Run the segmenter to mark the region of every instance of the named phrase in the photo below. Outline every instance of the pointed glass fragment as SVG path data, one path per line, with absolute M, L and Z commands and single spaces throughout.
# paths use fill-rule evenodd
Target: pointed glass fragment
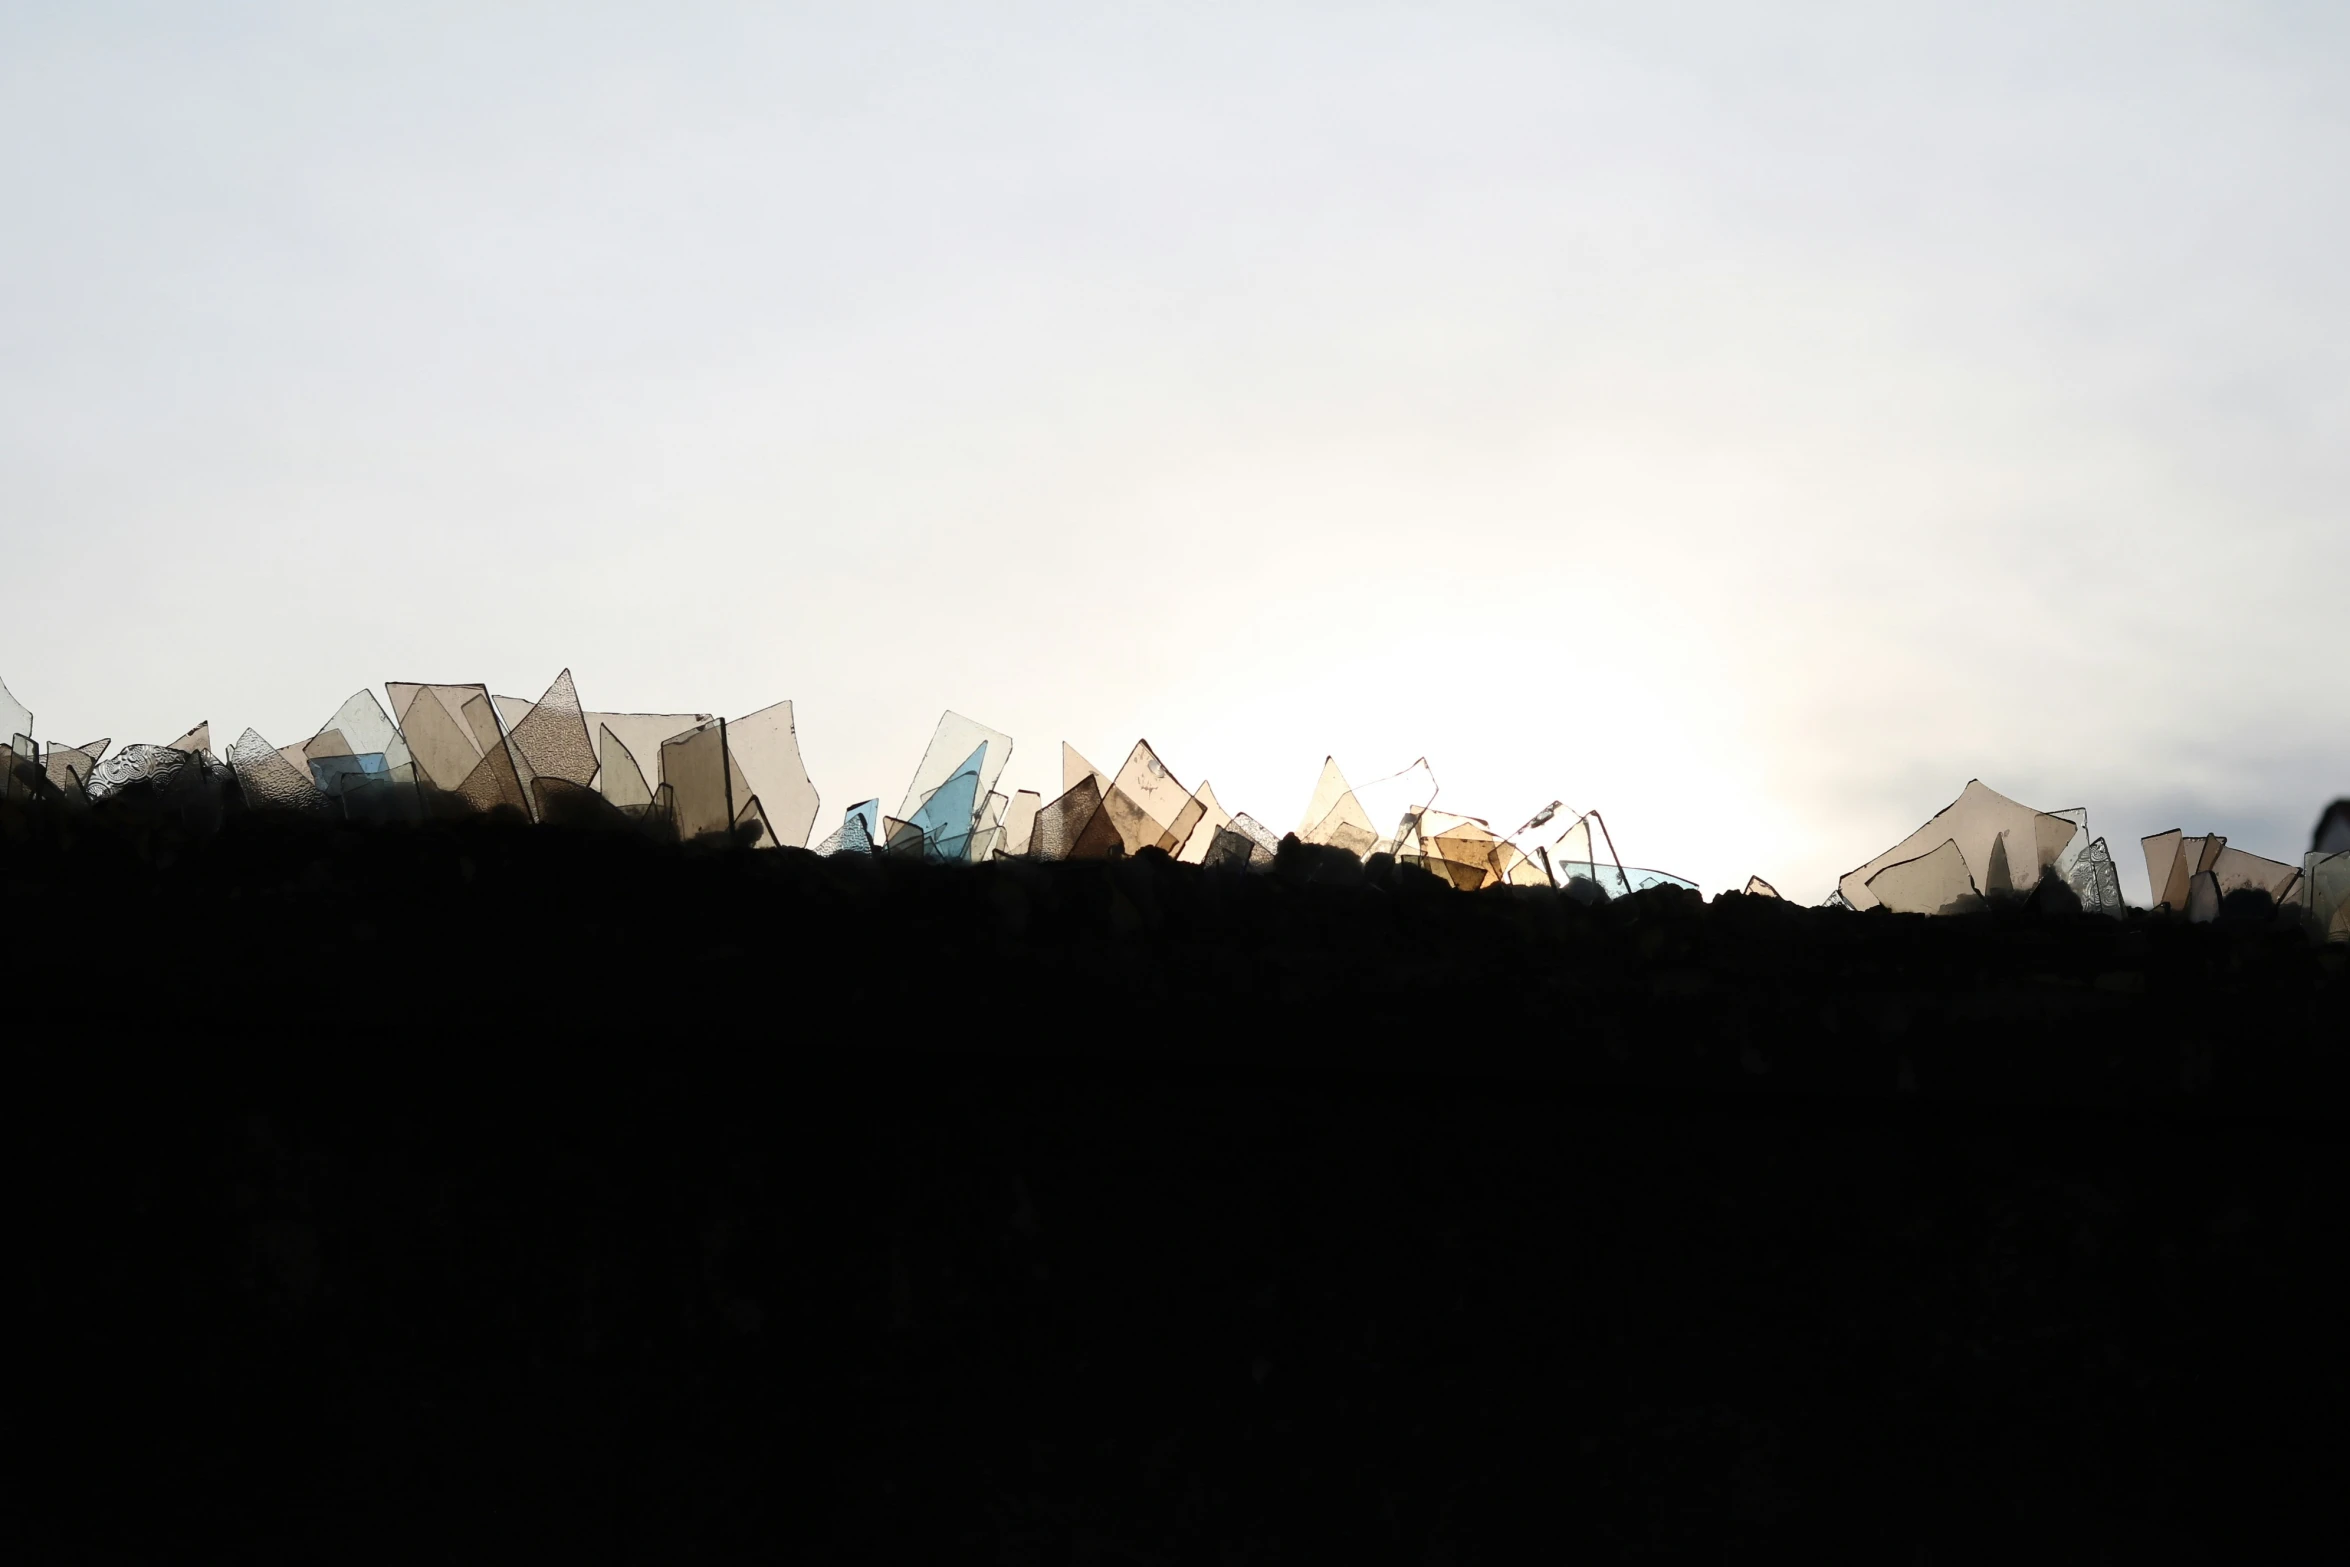
M 876 830 L 879 822 L 878 798 L 853 805 L 845 814 L 841 827 L 819 844 L 815 852 L 827 856 L 840 853 L 869 854 L 874 852 Z
M 1006 811 L 1002 852 L 1012 856 L 1023 856 L 1030 852 L 1035 824 L 1043 802 L 1039 791 L 1021 790 L 1014 795 Z
M 600 729 L 600 765 L 597 780 L 599 791 L 606 800 L 618 809 L 628 810 L 650 804 L 652 792 L 632 752 L 608 726 Z
M 329 809 L 328 801 L 307 776 L 293 766 L 255 730 L 248 728 L 230 750 L 228 763 L 249 806 L 257 810 L 276 810 L 323 814 Z
M 551 777 L 584 788 L 591 783 L 597 768 L 597 756 L 569 668 L 561 670 L 537 703 L 524 705 L 521 716 L 509 729 L 509 743 L 519 755 L 520 764 L 533 777 Z
M 992 791 L 1012 751 L 1011 738 L 954 712 L 944 713 L 906 792 L 899 814 L 901 819 L 912 819 L 923 801 L 958 773 L 975 751 L 981 752 L 972 804 Z
M 1101 787 L 1095 776 L 1087 774 L 1060 796 L 1040 808 L 1033 826 L 1030 845 L 1030 856 L 1042 860 L 1065 860 L 1102 807 Z
M 1866 887 L 1874 900 L 1894 912 L 1933 915 L 1962 912 L 1981 905 L 1981 899 L 1960 847 L 1954 839 L 1948 839 L 1926 854 L 1882 868 L 1873 874 Z

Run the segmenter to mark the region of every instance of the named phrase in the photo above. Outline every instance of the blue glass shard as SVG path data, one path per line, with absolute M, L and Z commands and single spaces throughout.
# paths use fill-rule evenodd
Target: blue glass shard
M 988 759 L 989 745 L 983 741 L 942 785 L 930 793 L 909 821 L 923 833 L 924 859 L 934 862 L 961 862 L 969 856 L 981 790 L 982 772 Z

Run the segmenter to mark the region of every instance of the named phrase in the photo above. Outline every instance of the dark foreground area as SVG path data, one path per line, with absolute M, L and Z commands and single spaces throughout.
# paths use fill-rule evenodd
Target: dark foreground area
M 1357 878 L 1293 853 L 1271 874 L 1204 873 L 1160 859 L 973 868 L 662 848 L 634 837 L 477 825 L 369 831 L 235 820 L 215 838 L 117 816 L 0 819 L 11 1179 L 4 1534 L 43 1560 L 536 1558 L 1171 1562 L 1815 1559 L 1960 1562 L 2011 1549 L 2090 1560 L 2207 1559 L 2332 1520 L 2350 1452 L 2344 1322 L 2346 955 L 2245 910 L 2207 926 L 2025 906 L 1945 922 L 1659 892 L 1592 907 L 1544 889 L 1458 894 L 1406 873 Z

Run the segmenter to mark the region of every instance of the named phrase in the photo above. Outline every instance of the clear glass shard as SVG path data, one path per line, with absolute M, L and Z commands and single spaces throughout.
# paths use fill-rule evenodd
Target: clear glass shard
M 1763 897 L 1783 901 L 1776 888 L 1758 875 L 1751 875 L 1743 890 L 1746 895 Z
M 1031 790 L 1020 790 L 1012 797 L 1005 814 L 1002 853 L 1012 856 L 1025 856 L 1031 851 L 1036 820 L 1043 803 L 1040 792 Z
M 1064 741 L 1061 745 L 1062 779 L 1062 795 L 1067 795 L 1081 781 L 1090 777 L 1101 794 L 1106 795 L 1111 785 L 1111 780 Z
M 8 690 L 4 680 L 0 680 L 0 736 L 13 737 L 19 735 L 31 737 L 34 725 L 34 714 Z M 11 745 L 12 756 L 15 748 Z
M 924 857 L 935 862 L 961 862 L 968 858 L 975 826 L 984 769 L 988 766 L 991 742 L 983 738 L 941 785 L 929 791 L 908 819 L 922 833 Z
M 804 763 L 797 738 L 792 702 L 782 700 L 729 723 L 727 743 L 752 792 L 759 800 L 775 842 L 796 847 L 805 845 L 819 814 L 820 800 Z

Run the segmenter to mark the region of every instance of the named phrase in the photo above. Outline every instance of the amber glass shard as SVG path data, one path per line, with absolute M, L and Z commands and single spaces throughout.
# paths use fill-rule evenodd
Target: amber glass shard
M 1187 797 L 1175 821 L 1159 839 L 1157 847 L 1172 856 L 1179 856 L 1206 817 L 1207 808 L 1196 793 Z
M 1271 869 L 1276 860 L 1280 840 L 1272 831 L 1246 812 L 1233 816 L 1228 830 L 1239 832 L 1250 840 L 1252 847 L 1245 868 L 1255 872 Z
M 295 811 L 323 814 L 328 808 L 327 799 L 306 774 L 291 764 L 255 730 L 248 728 L 231 748 L 227 761 L 248 804 L 255 809 Z
M 1898 863 L 1924 858 L 1946 841 L 1954 843 L 1977 896 L 1988 881 L 1993 851 L 2004 834 L 2010 880 L 2017 891 L 2028 890 L 2057 858 L 2078 827 L 2072 821 L 2030 808 L 1996 793 L 1977 780 L 1970 780 L 1959 798 L 1894 847 L 1840 878 L 1839 890 L 1854 907 L 1864 910 L 1875 903 L 1867 885 L 1877 872 Z
M 1151 827 L 1144 842 L 1129 841 L 1129 853 L 1147 843 L 1155 846 L 1172 831 L 1177 821 L 1191 801 L 1191 792 L 1172 775 L 1146 738 L 1137 742 L 1110 787 L 1114 794 L 1121 794 Z
M 1297 833 L 1302 842 L 1337 846 L 1359 855 L 1367 855 L 1383 838 L 1331 757 L 1327 759 Z
M 499 720 L 506 733 L 510 735 L 532 710 L 535 704 L 526 699 L 499 695 L 492 698 L 493 706 Z
M 2225 846 L 2212 855 L 2210 867 L 2222 896 L 2241 890 L 2263 891 L 2280 904 L 2292 898 L 2302 868 Z
M 1035 824 L 1043 802 L 1039 791 L 1021 790 L 1012 797 L 1005 814 L 1002 852 L 1007 855 L 1022 856 L 1030 852 Z
M 663 743 L 660 750 L 661 784 L 673 791 L 676 829 L 682 841 L 729 834 L 734 817 L 724 721 L 715 721 L 687 735 Z
M 600 730 L 600 765 L 596 782 L 603 797 L 617 808 L 625 810 L 643 806 L 651 801 L 651 790 L 632 752 L 608 726 Z
M 2166 901 L 2166 891 L 2171 883 L 2173 867 L 2179 858 L 2184 835 L 2178 828 L 2148 836 L 2140 840 L 2146 866 L 2151 900 L 2158 906 Z
M 821 801 L 806 768 L 798 742 L 792 702 L 783 700 L 734 720 L 728 725 L 728 744 L 752 792 L 758 797 L 775 842 L 794 847 L 805 846 L 818 816 Z
M 1062 778 L 1062 795 L 1067 795 L 1081 780 L 1092 778 L 1101 794 L 1106 795 L 1111 785 L 1111 779 L 1075 751 L 1066 741 L 1061 744 Z
M 1065 860 L 1102 807 L 1101 786 L 1091 774 L 1080 777 L 1077 784 L 1039 810 L 1033 825 L 1030 847 L 1032 857 L 1044 860 Z
M 1013 747 L 1010 737 L 948 710 L 944 713 L 907 789 L 899 814 L 901 819 L 913 819 L 922 802 L 949 782 L 976 752 L 980 755 L 972 804 L 993 790 Z
M 875 847 L 875 833 L 879 822 L 878 799 L 873 799 L 852 806 L 845 814 L 841 827 L 819 844 L 815 852 L 826 856 L 842 853 L 871 854 Z
M 1873 899 L 1894 912 L 1933 915 L 1963 912 L 1980 904 L 1979 893 L 1957 841 L 1948 839 L 1926 854 L 1882 868 L 1872 875 L 1867 887 Z
M 524 768 L 534 777 L 552 777 L 583 788 L 590 784 L 597 769 L 597 755 L 569 669 L 562 670 L 537 702 L 526 706 L 522 717 L 510 727 L 509 739 Z
M 1232 817 L 1220 805 L 1209 783 L 1205 779 L 1193 794 L 1192 805 L 1198 809 L 1198 817 L 1188 834 L 1174 853 L 1181 862 L 1194 864 L 1204 863 L 1220 831 L 1230 823 Z
M 922 859 L 924 854 L 925 835 L 918 824 L 885 815 L 881 821 L 880 852 L 890 857 L 908 859 Z
M 1746 895 L 1763 897 L 1781 900 L 1781 896 L 1773 886 L 1758 875 L 1751 875 L 1743 891 Z

